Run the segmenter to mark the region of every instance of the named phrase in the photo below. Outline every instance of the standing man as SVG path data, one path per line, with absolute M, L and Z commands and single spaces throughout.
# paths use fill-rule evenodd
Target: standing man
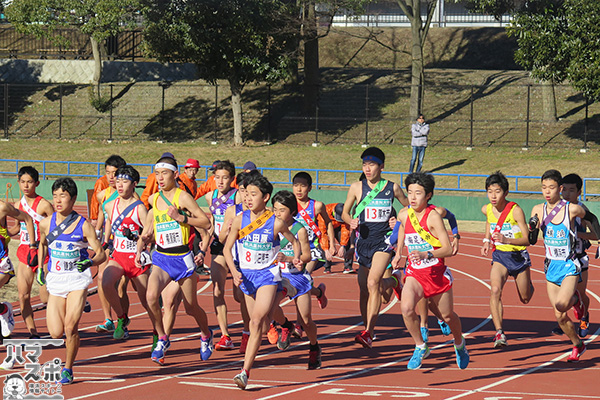
M 424 116 L 420 113 L 416 121 L 412 126 L 411 130 L 412 138 L 411 142 L 412 148 L 412 155 L 409 172 L 411 173 L 416 172 L 420 172 L 422 167 L 426 146 L 427 148 L 427 140 L 430 129 L 429 124 L 425 122 Z M 418 157 L 418 161 L 416 171 L 413 170 Z

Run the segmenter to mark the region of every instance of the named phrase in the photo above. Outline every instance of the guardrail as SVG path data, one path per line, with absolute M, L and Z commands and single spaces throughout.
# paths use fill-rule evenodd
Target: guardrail
M 104 163 L 98 162 L 62 161 L 10 159 L 0 159 L 0 176 L 16 176 L 20 168 L 27 165 L 35 166 L 40 173 L 40 179 L 46 180 L 68 175 L 74 178 L 80 178 L 94 180 L 104 175 Z M 358 170 L 336 170 L 289 168 L 272 168 L 258 168 L 260 172 L 268 176 L 272 184 L 279 185 L 291 185 L 293 177 L 297 172 L 304 171 L 309 173 L 313 178 L 313 185 L 314 189 L 335 188 L 344 188 L 349 187 L 351 183 L 358 180 L 362 171 Z M 452 192 L 486 192 L 484 185 L 486 174 L 466 174 L 432 173 L 436 180 L 436 190 Z M 514 194 L 540 194 L 540 176 L 507 175 L 510 185 L 510 192 Z M 582 200 L 588 200 L 592 197 L 600 197 L 600 178 L 583 178 Z M 140 181 L 145 182 L 146 176 L 153 172 L 154 164 L 132 163 L 131 165 L 137 168 L 142 177 Z M 403 182 L 409 172 L 392 172 L 384 171 L 384 176 L 399 183 Z M 210 165 L 201 165 L 198 180 L 202 181 L 207 179 L 211 174 Z

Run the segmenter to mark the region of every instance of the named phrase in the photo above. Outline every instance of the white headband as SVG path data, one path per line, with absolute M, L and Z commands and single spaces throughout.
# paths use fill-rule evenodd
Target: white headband
M 161 168 L 168 169 L 174 172 L 177 172 L 177 168 L 174 166 L 168 163 L 158 163 L 155 165 L 155 169 Z

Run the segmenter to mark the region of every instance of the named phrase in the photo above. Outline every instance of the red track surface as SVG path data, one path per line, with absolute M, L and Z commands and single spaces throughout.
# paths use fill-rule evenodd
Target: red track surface
M 307 371 L 308 347 L 306 342 L 297 340 L 283 353 L 264 339 L 246 391 L 237 388 L 231 379 L 239 371 L 243 358 L 237 351 L 217 352 L 206 363 L 199 360 L 199 334 L 191 318 L 179 312 L 165 366 L 161 367 L 150 361 L 150 324 L 134 292 L 130 290 L 131 339 L 117 342 L 108 336 L 95 334 L 94 326 L 103 320 L 96 294 L 90 297 L 94 311 L 83 315 L 81 325 L 81 347 L 75 367 L 75 384 L 62 388 L 66 399 L 100 398 L 143 399 L 229 398 L 252 399 L 284 398 L 288 399 L 361 397 L 400 398 L 426 397 L 432 399 L 577 399 L 600 398 L 593 378 L 600 376 L 597 363 L 600 358 L 600 351 L 596 345 L 600 318 L 600 298 L 599 263 L 595 259 L 590 267 L 591 327 L 587 351 L 577 365 L 565 362 L 572 346 L 565 337 L 551 336 L 550 331 L 556 324 L 546 293 L 541 245 L 530 249 L 534 266 L 532 274 L 536 291 L 529 305 L 520 304 L 513 280 L 507 283 L 503 297 L 505 326 L 510 346 L 500 350 L 492 348 L 493 327 L 489 318 L 489 260 L 479 256 L 482 235 L 464 233 L 459 255 L 447 259 L 455 277 L 454 292 L 455 309 L 461 318 L 471 359 L 468 369 L 458 370 L 451 341 L 441 335 L 434 318 L 430 318 L 430 346 L 432 351 L 419 371 L 407 371 L 406 366 L 415 346 L 404 327 L 398 303 L 383 306 L 376 331 L 377 337 L 372 350 L 366 350 L 353 342 L 353 337 L 361 328 L 358 306 L 358 289 L 355 275 L 343 275 L 341 262 L 333 266 L 334 274 L 324 275 L 318 270 L 314 276 L 316 284 L 323 282 L 327 284 L 328 307 L 322 311 L 313 301 L 313 316 L 318 326 L 319 340 L 323 350 L 323 368 L 315 371 Z M 202 277 L 199 287 L 199 303 L 207 310 L 212 327 L 217 325 L 211 298 L 212 288 L 206 277 Z M 237 347 L 241 337 L 240 313 L 228 287 L 229 322 L 233 325 L 232 334 Z M 64 348 L 43 350 L 42 361 L 65 356 Z M 14 338 L 25 337 L 24 322 L 17 316 Z M 45 311 L 36 313 L 38 329 L 45 333 Z M 295 313 L 291 304 L 283 308 L 291 320 Z

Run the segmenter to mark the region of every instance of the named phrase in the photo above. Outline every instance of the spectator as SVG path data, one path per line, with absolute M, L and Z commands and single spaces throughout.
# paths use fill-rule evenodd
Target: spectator
M 409 172 L 414 173 L 415 162 L 418 158 L 416 172 L 420 172 L 422 168 L 424 156 L 427 145 L 427 140 L 430 129 L 429 124 L 426 123 L 423 115 L 419 114 L 416 123 L 412 124 L 411 135 L 412 133 L 412 139 L 411 143 L 412 147 L 412 155 Z

